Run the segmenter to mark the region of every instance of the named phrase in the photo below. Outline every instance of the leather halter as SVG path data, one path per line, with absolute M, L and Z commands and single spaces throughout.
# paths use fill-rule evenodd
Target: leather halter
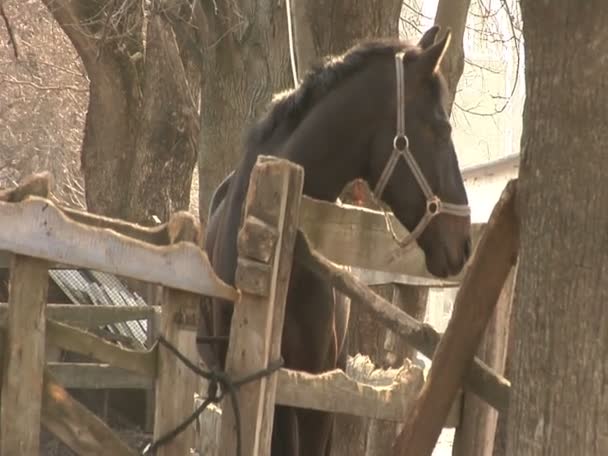
M 404 52 L 400 52 L 395 55 L 396 73 L 397 103 L 397 119 L 396 134 L 393 141 L 393 151 L 374 189 L 373 194 L 376 199 L 380 200 L 387 184 L 393 173 L 399 158 L 403 158 L 413 174 L 426 199 L 425 213 L 413 231 L 402 239 L 398 239 L 387 212 L 383 209 L 387 227 L 400 247 L 404 247 L 419 237 L 426 227 L 436 215 L 443 213 L 461 217 L 470 217 L 470 206 L 443 202 L 439 197 L 435 195 L 410 150 L 408 137 L 405 133 L 405 105 Z

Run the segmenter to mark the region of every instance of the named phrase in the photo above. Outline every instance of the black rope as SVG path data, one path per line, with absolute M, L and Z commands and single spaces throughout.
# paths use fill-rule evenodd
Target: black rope
M 242 445 L 241 438 L 241 423 L 240 408 L 238 402 L 237 391 L 239 387 L 253 381 L 259 380 L 274 373 L 283 366 L 283 359 L 271 362 L 267 368 L 261 370 L 245 376 L 237 380 L 232 380 L 225 372 L 209 371 L 205 371 L 192 362 L 177 350 L 174 346 L 161 336 L 157 341 L 166 348 L 182 362 L 188 368 L 201 377 L 209 381 L 208 396 L 200 406 L 180 424 L 157 440 L 147 445 L 142 452 L 142 455 L 149 455 L 154 454 L 159 447 L 169 442 L 186 429 L 191 423 L 195 421 L 206 408 L 212 403 L 219 403 L 227 393 L 230 395 L 232 407 L 235 418 L 235 422 L 237 437 L 237 456 L 241 456 Z M 221 386 L 221 394 L 217 394 L 218 390 L 218 386 Z

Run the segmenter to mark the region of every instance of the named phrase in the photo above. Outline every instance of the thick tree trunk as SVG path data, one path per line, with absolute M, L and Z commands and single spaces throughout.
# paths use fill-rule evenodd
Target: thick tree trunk
M 200 72 L 187 73 L 187 62 L 182 61 L 177 41 L 170 23 L 161 15 L 151 17 L 147 29 L 147 47 L 142 89 L 144 94 L 140 128 L 126 195 L 124 213 L 129 219 L 153 225 L 155 216 L 162 221 L 167 221 L 173 212 L 188 209 L 193 168 L 196 163 L 196 153 L 199 127 L 198 120 L 198 98 L 200 91 Z
M 199 156 L 199 207 L 202 220 L 206 218 L 211 195 L 219 183 L 235 166 L 241 155 L 241 145 L 244 129 L 265 108 L 273 93 L 293 87 L 285 1 L 273 2 L 266 0 L 242 0 L 238 2 L 217 1 L 217 11 L 212 3 L 204 4 L 207 36 L 205 45 L 201 124 L 201 146 Z M 362 2 L 342 0 L 331 2 L 320 0 L 290 1 L 295 42 L 296 64 L 299 78 L 325 55 L 343 52 L 362 38 L 397 35 L 401 0 L 377 0 Z
M 183 69 L 190 62 L 181 60 L 172 29 L 188 27 L 188 1 L 179 5 L 166 1 L 154 4 L 165 7 L 163 14 L 152 12 L 144 49 L 144 19 L 143 2 L 120 2 L 43 0 L 75 47 L 85 66 L 90 82 L 90 94 L 81 155 L 81 164 L 85 179 L 86 204 L 89 211 L 149 224 L 154 223 L 153 214 L 164 221 L 172 211 L 188 208 L 191 177 L 195 159 L 197 135 L 196 111 L 199 79 Z
M 270 0 L 242 0 L 236 1 L 218 0 L 214 2 L 202 2 L 204 25 L 202 37 L 203 61 L 201 123 L 199 158 L 199 208 L 201 220 L 206 220 L 211 194 L 222 179 L 236 166 L 242 155 L 243 136 L 247 127 L 266 107 L 273 93 L 293 86 L 290 77 L 286 10 L 284 3 Z
M 608 9 L 602 0 L 589 0 L 585 2 L 521 0 L 526 66 L 526 89 L 520 173 L 521 252 L 513 303 L 515 340 L 512 356 L 513 388 L 508 418 L 507 455 L 608 455 L 608 236 L 608 193 L 605 188 L 608 177 L 608 130 L 605 125 L 608 114 L 608 59 Z

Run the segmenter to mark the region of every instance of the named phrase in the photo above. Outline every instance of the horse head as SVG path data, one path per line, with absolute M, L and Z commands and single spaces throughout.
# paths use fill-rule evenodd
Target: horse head
M 391 119 L 386 124 L 391 128 L 392 136 L 386 128 L 379 132 L 371 151 L 369 176 L 368 180 L 375 191 L 376 196 L 389 206 L 397 219 L 411 232 L 410 241 L 415 240 L 425 253 L 427 269 L 436 276 L 443 277 L 460 273 L 471 252 L 470 229 L 470 219 L 467 195 L 459 168 L 457 156 L 453 142 L 447 104 L 447 84 L 440 70 L 440 63 L 450 42 L 450 30 L 441 41 L 434 43 L 439 27 L 433 27 L 424 34 L 416 47 L 398 55 L 395 60 L 395 75 L 396 95 L 390 111 Z

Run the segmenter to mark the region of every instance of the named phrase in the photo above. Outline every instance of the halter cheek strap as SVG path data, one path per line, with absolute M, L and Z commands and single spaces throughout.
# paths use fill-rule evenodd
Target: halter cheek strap
M 400 52 L 395 55 L 396 73 L 397 117 L 396 134 L 393 141 L 393 150 L 375 187 L 373 194 L 376 199 L 380 200 L 388 182 L 392 175 L 399 158 L 403 158 L 414 176 L 426 199 L 425 213 L 413 231 L 402 239 L 398 239 L 387 212 L 382 208 L 388 229 L 399 246 L 404 247 L 419 237 L 426 227 L 435 216 L 442 213 L 463 217 L 470 217 L 470 209 L 468 205 L 463 205 L 443 202 L 432 190 L 409 148 L 409 141 L 405 131 L 405 107 L 404 52 Z

